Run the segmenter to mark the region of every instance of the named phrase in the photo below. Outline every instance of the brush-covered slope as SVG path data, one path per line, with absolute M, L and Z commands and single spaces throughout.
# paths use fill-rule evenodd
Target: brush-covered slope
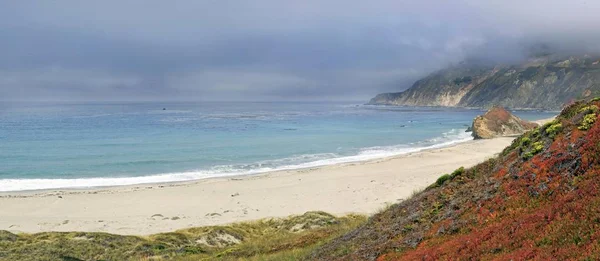
M 591 102 L 577 102 L 565 108 L 556 120 L 526 133 L 517 139 L 498 156 L 469 169 L 459 169 L 452 173 L 441 176 L 436 183 L 405 201 L 394 205 L 370 218 L 366 224 L 312 252 L 311 259 L 324 260 L 576 260 L 600 260 L 600 124 L 598 117 L 600 102 L 593 99 Z
M 570 101 L 600 94 L 600 59 L 585 56 L 560 59 L 553 57 L 538 58 L 519 65 L 509 66 L 499 65 L 495 66 L 471 65 L 465 64 L 438 71 L 416 82 L 407 91 L 396 93 L 387 93 L 378 95 L 368 103 L 372 104 L 387 105 L 476 107 L 486 108 L 496 105 L 509 108 L 561 109 L 564 104 Z

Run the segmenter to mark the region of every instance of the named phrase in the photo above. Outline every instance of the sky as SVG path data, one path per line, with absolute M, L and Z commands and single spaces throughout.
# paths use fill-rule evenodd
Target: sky
M 274 0 L 241 1 L 225 0 L 110 0 L 94 1 L 61 0 L 57 1 L 0 1 L 0 101 L 365 101 L 379 93 L 400 91 L 407 88 L 416 80 L 434 71 L 470 58 L 480 58 L 496 62 L 511 63 L 523 58 L 527 46 L 542 43 L 560 51 L 585 53 L 598 51 L 600 44 L 600 1 L 584 0 L 485 0 L 422 1 L 384 0 L 365 1 L 351 0 L 310 0 L 296 1 Z

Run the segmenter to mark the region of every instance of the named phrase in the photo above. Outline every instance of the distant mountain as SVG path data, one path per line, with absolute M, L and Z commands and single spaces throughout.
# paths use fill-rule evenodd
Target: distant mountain
M 416 82 L 406 91 L 395 93 L 386 93 L 380 94 L 370 100 L 369 104 L 380 105 L 423 106 L 472 107 L 487 108 L 496 105 L 514 109 L 541 109 L 558 110 L 562 108 L 564 104 L 577 99 L 596 96 L 600 94 L 600 58 L 588 56 L 560 58 L 552 56 L 542 56 L 533 58 L 522 64 L 516 65 L 487 65 L 464 63 L 435 72 Z
M 450 174 L 442 175 L 434 184 L 404 201 L 393 205 L 369 218 L 366 224 L 316 249 L 309 260 L 526 260 L 600 260 L 600 145 L 600 97 L 587 102 L 576 102 L 566 107 L 555 120 L 532 130 L 519 137 L 499 155 L 468 169 L 460 168 Z

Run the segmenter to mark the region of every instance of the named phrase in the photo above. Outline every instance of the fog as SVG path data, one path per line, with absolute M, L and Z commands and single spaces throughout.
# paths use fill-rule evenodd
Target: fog
M 64 1 L 12 1 L 2 4 L 0 11 L 0 100 L 9 101 L 277 101 L 365 101 L 378 93 L 405 90 L 416 80 L 438 69 L 472 58 L 501 63 L 514 63 L 526 58 L 532 46 L 545 46 L 554 52 L 569 54 L 598 53 L 600 38 L 600 1 L 482 1 L 468 0 L 446 1 L 340 1 L 277 1 L 273 0 L 251 1 L 119 1 L 109 0 L 90 2 Z

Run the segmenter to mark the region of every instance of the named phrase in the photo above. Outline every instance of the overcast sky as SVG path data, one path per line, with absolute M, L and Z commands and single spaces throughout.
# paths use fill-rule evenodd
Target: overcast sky
M 523 53 L 523 46 L 534 43 L 545 43 L 559 49 L 594 52 L 600 44 L 600 1 L 560 0 L 513 1 L 509 0 L 404 1 L 312 0 L 295 1 L 273 0 L 240 1 L 222 0 L 138 1 L 116 0 L 88 1 L 60 0 L 56 1 L 1 1 L 0 10 L 0 100 L 63 100 L 67 101 L 134 100 L 193 100 L 351 100 L 364 101 L 381 92 L 399 91 L 408 88 L 413 81 L 435 70 L 473 56 L 506 62 L 519 58 Z

